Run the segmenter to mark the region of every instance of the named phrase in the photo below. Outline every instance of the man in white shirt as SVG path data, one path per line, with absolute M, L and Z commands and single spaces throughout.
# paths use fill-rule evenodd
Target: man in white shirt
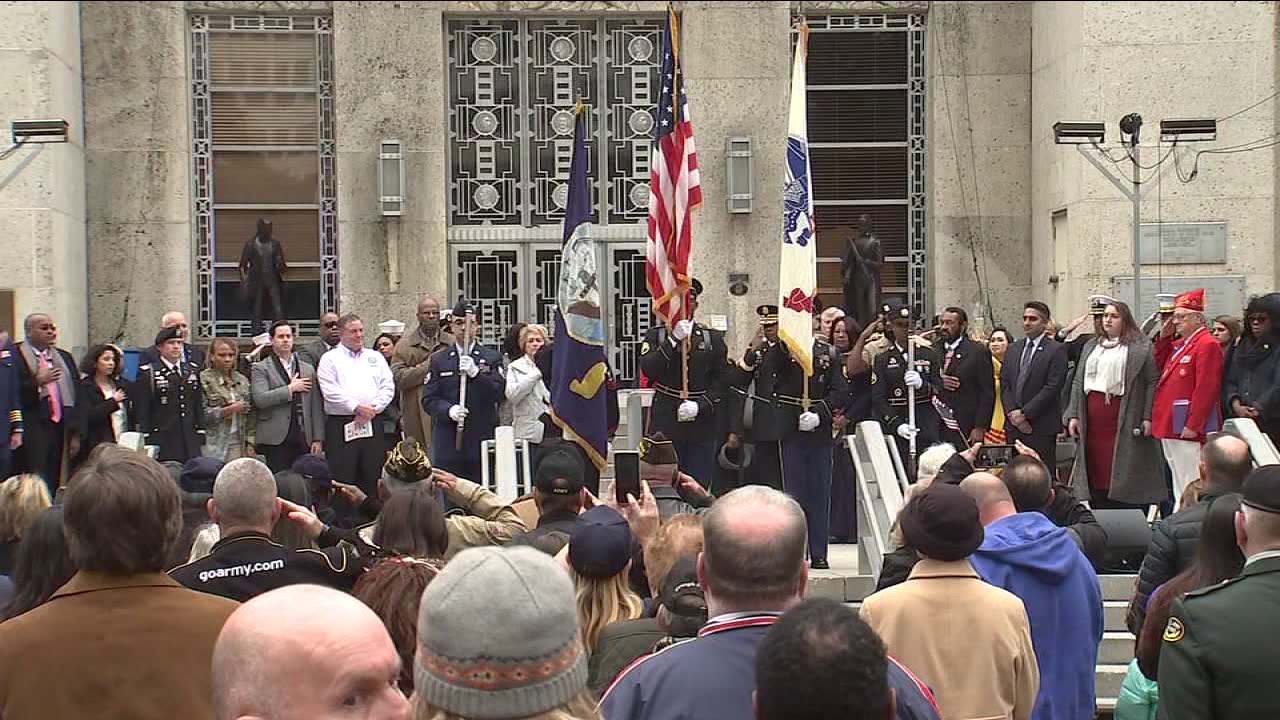
M 317 371 L 317 379 L 321 390 L 326 420 L 324 448 L 334 479 L 357 485 L 368 494 L 374 493 L 384 460 L 384 443 L 381 432 L 373 420 L 394 399 L 395 387 L 391 371 L 381 353 L 363 347 L 363 322 L 357 315 L 347 314 L 338 319 L 340 344 L 323 355 Z

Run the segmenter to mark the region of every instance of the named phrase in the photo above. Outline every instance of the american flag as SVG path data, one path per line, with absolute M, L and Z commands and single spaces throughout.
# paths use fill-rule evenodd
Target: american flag
M 667 25 L 664 34 L 660 97 L 658 102 L 651 153 L 649 212 L 646 251 L 646 281 L 654 301 L 654 311 L 668 327 L 685 316 L 687 295 L 691 280 L 689 266 L 691 250 L 691 211 L 703 201 L 687 97 L 680 66 L 677 21 L 673 10 L 669 10 Z

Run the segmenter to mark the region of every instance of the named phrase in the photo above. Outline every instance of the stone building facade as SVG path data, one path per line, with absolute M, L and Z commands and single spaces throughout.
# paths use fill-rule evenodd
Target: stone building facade
M 288 312 L 310 331 L 323 306 L 411 322 L 417 296 L 479 292 L 491 324 L 540 318 L 559 236 L 554 178 L 561 160 L 554 116 L 569 96 L 587 91 L 598 110 L 595 147 L 608 174 L 597 183 L 609 280 L 615 361 L 623 365 L 648 317 L 635 272 L 642 262 L 643 221 L 627 190 L 642 176 L 644 120 L 633 113 L 653 75 L 642 66 L 667 8 L 654 1 L 268 2 L 6 2 L 0 32 L 1 120 L 53 115 L 71 121 L 71 142 L 45 148 L 0 189 L 0 288 L 10 288 L 14 318 L 39 309 L 57 314 L 67 347 L 108 340 L 143 345 L 166 309 L 185 309 L 200 336 L 246 333 L 234 263 L 256 217 L 270 215 L 296 262 Z M 1174 290 L 1205 276 L 1217 290 L 1210 309 L 1238 313 L 1246 296 L 1277 287 L 1277 151 L 1265 142 L 1280 133 L 1276 99 L 1227 117 L 1277 90 L 1276 3 L 720 1 L 676 2 L 705 199 L 695 221 L 693 269 L 707 287 L 701 314 L 729 328 L 731 349 L 743 347 L 755 330 L 754 307 L 775 297 L 792 26 L 803 15 L 821 38 L 810 64 L 810 135 L 827 133 L 815 154 L 819 231 L 843 232 L 854 213 L 870 212 L 883 227 L 896 264 L 888 284 L 928 315 L 949 304 L 968 308 L 985 326 L 1016 323 L 1024 299 L 1043 298 L 1063 317 L 1080 313 L 1091 292 L 1122 292 L 1131 273 L 1130 203 L 1073 148 L 1053 144 L 1056 120 L 1105 120 L 1110 142 L 1118 139 L 1116 120 L 1132 111 L 1145 117 L 1144 166 L 1171 152 L 1156 140 L 1161 117 L 1223 117 L 1216 142 L 1176 149 L 1182 182 L 1172 160 L 1146 171 L 1143 222 L 1225 222 L 1225 252 L 1219 263 L 1145 265 L 1144 287 Z M 725 203 L 728 139 L 751 139 L 752 212 L 730 214 Z M 379 188 L 380 146 L 398 140 L 405 175 L 402 215 L 385 216 Z M 828 240 L 819 275 L 826 299 L 838 299 L 840 240 Z M 813 99 L 819 93 L 885 103 L 883 112 Z M 283 68 L 264 79 L 255 75 L 262 52 L 276 52 Z M 505 112 L 525 118 L 517 140 L 502 137 Z M 0 165 L 0 183 L 30 151 L 22 149 Z M 747 275 L 747 293 L 732 295 L 730 275 Z M 244 39 L 279 34 L 278 51 Z M 822 187 L 823 172 L 840 181 L 838 192 Z M 1248 151 L 1195 155 L 1213 147 Z

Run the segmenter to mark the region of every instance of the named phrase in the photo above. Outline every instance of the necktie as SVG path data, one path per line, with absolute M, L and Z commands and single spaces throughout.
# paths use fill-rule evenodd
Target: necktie
M 62 416 L 62 402 L 59 381 L 54 381 L 47 386 L 49 389 L 48 399 L 50 406 L 50 418 L 53 423 L 60 423 Z M 39 354 L 42 368 L 52 369 L 53 365 L 49 356 L 49 351 Z
M 1020 360 L 1019 372 L 1016 385 L 1017 394 L 1020 400 L 1027 377 L 1027 371 L 1034 353 L 1034 343 L 1031 339 L 1027 339 Z

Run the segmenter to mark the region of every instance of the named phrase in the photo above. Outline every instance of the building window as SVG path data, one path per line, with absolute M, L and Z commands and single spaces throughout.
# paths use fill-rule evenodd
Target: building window
M 809 136 L 818 238 L 818 294 L 827 305 L 844 305 L 841 266 L 846 244 L 860 215 L 869 214 L 886 257 L 881 276 L 883 295 L 907 300 L 919 317 L 927 317 L 925 258 L 926 226 L 925 164 L 926 160 L 924 14 L 878 15 L 807 16 L 811 32 L 807 71 Z
M 316 334 L 320 313 L 337 305 L 336 196 L 331 18 L 319 16 L 260 16 L 194 15 L 190 17 L 197 316 L 194 329 L 198 337 L 228 336 L 244 338 L 250 336 L 251 300 L 242 294 L 238 264 L 245 243 L 254 237 L 258 218 L 272 221 L 274 236 L 282 242 L 288 267 L 282 300 L 286 317 L 296 322 L 304 333 Z
M 451 292 L 464 294 L 479 307 L 482 341 L 497 346 L 509 325 L 519 321 L 553 324 L 561 235 L 574 128 L 574 107 L 579 97 L 592 108 L 588 123 L 595 229 L 608 304 L 607 317 L 613 366 L 624 381 L 637 377 L 636 350 L 651 320 L 643 267 L 651 136 L 657 99 L 663 23 L 661 18 L 468 18 L 449 19 L 445 27 L 449 69 L 450 244 Z

